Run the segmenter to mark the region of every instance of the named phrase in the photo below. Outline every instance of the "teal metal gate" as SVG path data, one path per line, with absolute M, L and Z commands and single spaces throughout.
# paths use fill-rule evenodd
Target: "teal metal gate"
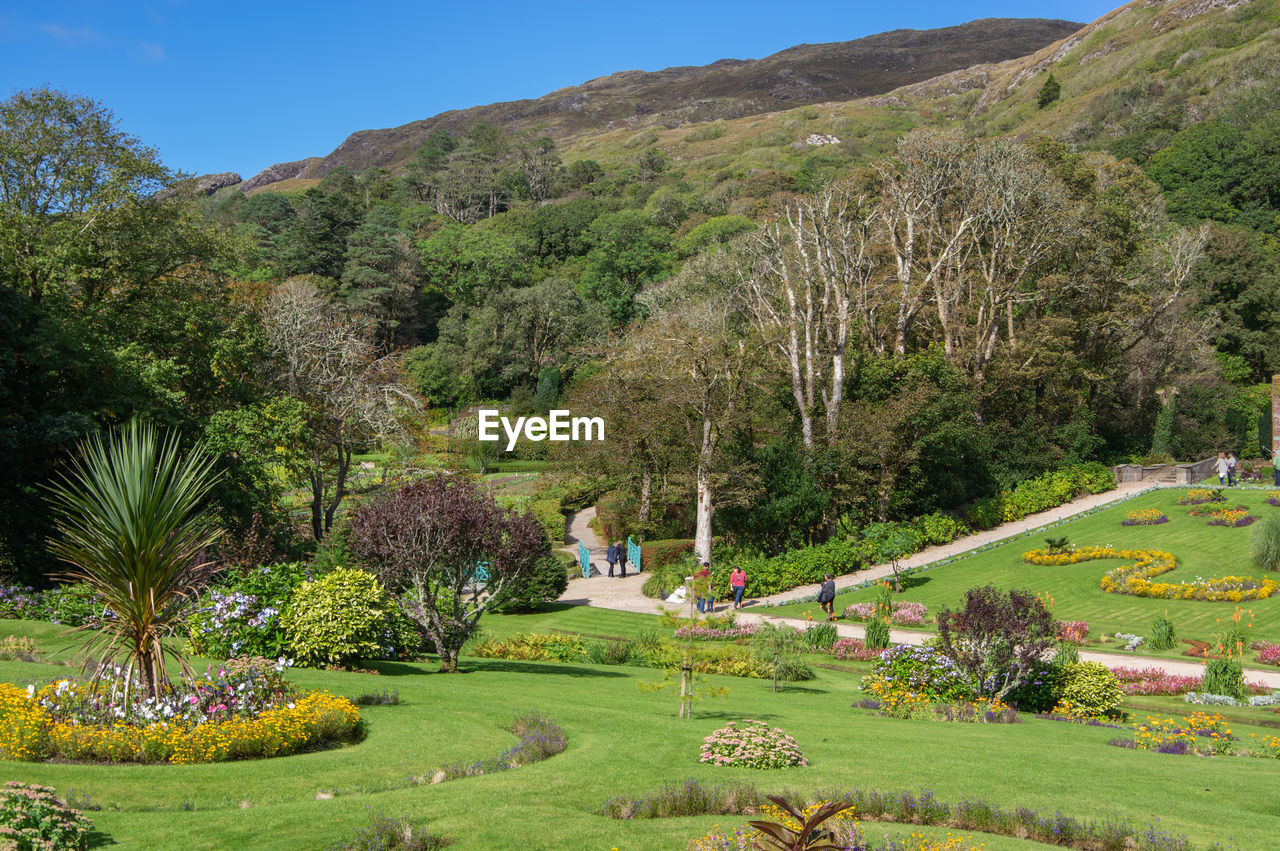
M 627 559 L 629 564 L 633 567 L 635 572 L 639 573 L 643 571 L 641 546 L 633 541 L 629 535 L 627 541 Z
M 584 578 L 589 578 L 590 574 L 590 555 L 589 551 L 583 542 L 579 541 L 578 555 L 580 567 Z

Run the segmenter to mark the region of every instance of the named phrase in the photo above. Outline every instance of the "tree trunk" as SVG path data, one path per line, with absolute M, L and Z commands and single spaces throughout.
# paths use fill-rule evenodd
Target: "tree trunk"
M 313 535 L 316 542 L 323 541 L 325 530 L 323 519 L 323 500 L 324 490 L 322 474 L 317 466 L 312 469 L 309 474 L 311 482 L 312 497 L 311 502 L 311 519 Z
M 652 468 L 646 463 L 643 467 L 642 472 L 638 518 L 642 530 L 646 530 L 650 521 L 653 478 Z
M 710 480 L 710 468 L 712 452 L 712 424 L 710 420 L 704 420 L 702 449 L 699 455 L 697 471 L 697 494 L 696 517 L 695 552 L 699 562 L 710 562 L 712 541 L 712 520 L 714 512 L 713 495 Z

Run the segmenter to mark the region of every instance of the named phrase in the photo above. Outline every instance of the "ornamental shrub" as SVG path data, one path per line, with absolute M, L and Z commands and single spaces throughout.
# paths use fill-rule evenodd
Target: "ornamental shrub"
M 641 555 L 643 570 L 648 571 L 655 571 L 660 568 L 670 565 L 682 565 L 686 557 L 694 554 L 694 539 L 677 539 L 673 540 L 645 541 L 641 545 Z
M 332 665 L 349 666 L 360 661 L 395 658 L 416 651 L 421 639 L 400 607 L 375 576 L 359 569 L 342 568 L 314 581 L 304 583 L 298 587 L 282 618 L 290 654 L 302 665 Z
M 193 653 L 210 658 L 226 659 L 238 656 L 257 656 L 273 658 L 286 654 L 289 645 L 279 615 L 287 606 L 298 586 L 311 577 L 310 570 L 304 562 L 257 567 L 233 577 L 224 585 L 211 589 L 203 596 L 200 607 L 189 620 L 189 640 Z
M 524 508 L 532 513 L 543 530 L 544 536 L 553 549 L 564 544 L 567 532 L 567 518 L 560 499 L 552 497 L 546 497 L 528 500 Z
M 940 545 L 948 543 L 960 537 L 970 534 L 970 530 L 965 524 L 950 516 L 939 512 L 919 517 L 918 522 L 924 542 L 930 545 Z
M 553 661 L 568 662 L 585 661 L 587 657 L 587 645 L 581 636 L 558 634 L 518 633 L 505 640 L 491 639 L 478 644 L 473 651 L 475 656 L 483 658 L 498 658 L 533 661 Z
M 872 673 L 863 678 L 862 689 L 878 696 L 893 690 L 907 691 L 930 699 L 957 700 L 972 697 L 972 692 L 963 676 L 952 661 L 930 646 L 898 645 L 886 651 L 874 662 Z
M 1094 717 L 1113 714 L 1123 700 L 1124 693 L 1118 678 L 1100 662 L 1076 662 L 1066 667 L 1062 674 L 1061 701 L 1068 702 L 1079 712 Z
M 1260 568 L 1273 571 L 1280 570 L 1280 514 L 1271 514 L 1255 525 L 1251 533 L 1251 554 L 1254 561 Z
M 1173 648 L 1176 643 L 1176 636 L 1173 624 L 1165 615 L 1158 615 L 1153 622 L 1148 645 L 1154 650 L 1167 650 Z
M 801 634 L 801 638 L 806 647 L 812 652 L 829 652 L 838 637 L 838 633 L 835 624 L 823 622 L 811 625 Z
M 875 617 L 866 623 L 864 637 L 866 647 L 875 650 L 885 650 L 890 644 L 890 632 L 888 620 L 883 617 Z
M 1237 699 L 1242 699 L 1248 694 L 1244 679 L 1242 663 L 1236 658 L 1229 657 L 1207 660 L 1203 680 L 1200 691 L 1216 695 L 1227 695 Z
M 531 572 L 514 576 L 504 582 L 498 597 L 489 606 L 489 610 L 497 613 L 528 612 L 543 608 L 547 604 L 555 602 L 567 589 L 568 579 L 564 562 L 553 556 L 546 556 L 537 563 Z
M 808 765 L 794 739 L 778 728 L 770 728 L 767 724 L 745 718 L 741 723 L 731 722 L 705 738 L 701 748 L 700 762 L 721 766 L 740 766 L 761 769 L 769 769 Z
M 83 849 L 88 847 L 88 834 L 92 826 L 88 819 L 57 796 L 51 787 L 25 784 L 17 781 L 8 781 L 0 789 L 0 847 L 18 849 L 46 849 L 50 851 L 61 851 L 65 849 Z
M 1027 680 L 1039 667 L 1046 652 L 1057 644 L 1055 622 L 1044 601 L 1030 593 L 1018 590 L 1002 591 L 990 585 L 967 590 L 962 610 L 952 612 L 945 608 L 936 616 L 939 629 L 938 650 L 952 660 L 967 679 L 975 694 L 1000 698 Z

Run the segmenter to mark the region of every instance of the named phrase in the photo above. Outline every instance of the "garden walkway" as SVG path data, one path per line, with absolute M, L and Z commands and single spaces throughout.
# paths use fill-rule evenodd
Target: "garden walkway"
M 926 565 L 1008 539 L 1023 536 L 1034 530 L 1107 504 L 1125 499 L 1154 487 L 1149 483 L 1123 483 L 1112 491 L 1083 497 L 1057 507 L 996 528 L 964 537 L 945 545 L 930 547 L 898 562 L 898 570 Z M 602 577 L 572 579 L 560 602 L 653 614 L 659 602 L 640 593 L 645 576 L 640 575 L 621 580 Z M 577 540 L 583 540 L 592 551 L 592 559 L 604 569 L 605 548 L 587 524 L 596 514 L 593 506 L 573 515 L 570 523 L 569 550 L 577 557 Z M 881 564 L 837 578 L 837 591 L 893 575 L 893 565 Z M 798 587 L 778 594 L 749 601 L 752 606 L 774 606 L 816 594 L 819 584 Z
M 1153 487 L 1149 482 L 1119 484 L 1116 490 L 1084 497 L 1047 511 L 939 546 L 931 547 L 899 562 L 898 570 L 922 566 L 1009 539 L 1024 536 L 1042 527 L 1108 504 L 1132 497 Z M 651 614 L 656 612 L 660 603 L 640 592 L 646 575 L 638 574 L 623 579 L 600 577 L 572 579 L 559 602 Z M 1105 653 L 1083 650 L 1079 655 L 1083 661 L 1099 661 L 1109 667 L 1157 667 L 1171 674 L 1197 676 L 1203 672 L 1202 662 L 1170 660 L 1116 653 Z M 739 619 L 744 622 L 766 619 L 803 628 L 808 623 L 801 619 L 773 617 L 766 608 L 817 594 L 819 586 L 815 584 L 749 601 L 750 607 L 739 611 Z M 605 548 L 587 524 L 595 515 L 594 506 L 572 515 L 570 526 L 570 548 L 576 557 L 578 540 L 582 540 L 592 552 L 592 560 L 603 568 Z M 882 564 L 837 578 L 837 590 L 892 576 L 893 565 Z M 1280 672 L 1246 669 L 1246 678 L 1280 689 Z M 893 629 L 891 638 L 895 643 L 920 644 L 932 633 Z M 838 623 L 837 630 L 841 637 L 863 638 L 863 627 L 859 624 Z M 727 604 L 719 603 L 716 611 L 726 611 Z

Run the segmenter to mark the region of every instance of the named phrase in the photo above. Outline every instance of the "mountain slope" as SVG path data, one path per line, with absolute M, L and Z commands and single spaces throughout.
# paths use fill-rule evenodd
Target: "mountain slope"
M 394 128 L 356 131 L 328 156 L 273 166 L 241 186 L 248 191 L 280 180 L 319 178 L 341 163 L 357 173 L 371 166 L 397 167 L 438 127 L 456 134 L 479 120 L 514 128 L 539 127 L 560 141 L 589 132 L 650 125 L 673 127 L 693 122 L 736 118 L 821 102 L 846 101 L 883 92 L 953 70 L 1023 56 L 1079 30 L 1080 24 L 1061 20 L 1025 19 L 983 19 L 958 26 L 931 30 L 897 30 L 847 42 L 795 46 L 759 60 L 721 60 L 707 66 L 669 68 L 658 72 L 622 71 L 534 99 L 499 103 L 448 112 Z

